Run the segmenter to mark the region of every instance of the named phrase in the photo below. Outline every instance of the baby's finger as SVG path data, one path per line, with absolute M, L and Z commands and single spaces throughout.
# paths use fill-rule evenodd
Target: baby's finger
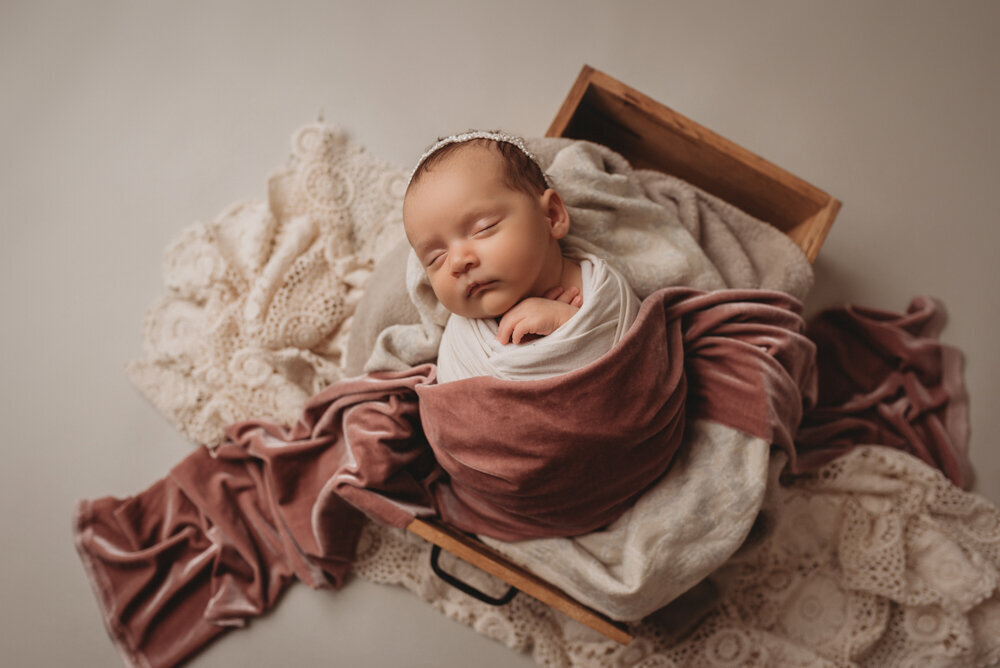
M 577 296 L 572 299 L 570 303 L 570 305 L 574 306 L 578 308 L 582 306 L 583 301 L 582 300 L 582 296 L 577 295 Z
M 497 338 L 500 343 L 505 345 L 510 342 L 514 327 L 514 323 L 513 318 L 508 317 L 509 313 L 503 316 L 498 326 Z
M 512 334 L 511 339 L 514 344 L 520 344 L 527 334 L 531 334 L 530 328 L 525 321 L 521 321 L 516 325 Z
M 573 299 L 579 295 L 579 289 L 575 287 L 570 287 L 563 292 L 556 301 L 559 301 L 567 304 L 571 303 Z
M 560 286 L 555 286 L 557 287 L 552 288 L 542 296 L 546 299 L 555 300 L 559 297 L 564 293 L 564 289 Z

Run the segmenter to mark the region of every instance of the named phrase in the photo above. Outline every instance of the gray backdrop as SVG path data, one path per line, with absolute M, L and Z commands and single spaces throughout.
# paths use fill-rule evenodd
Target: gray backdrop
M 818 282 L 808 310 L 848 301 L 901 311 L 914 294 L 929 293 L 946 302 L 952 318 L 943 338 L 966 351 L 978 491 L 1000 503 L 1000 454 L 992 436 L 1000 429 L 997 296 L 996 259 L 1000 58 L 995 37 L 1000 2 L 509 2 L 342 3 L 194 2 L 6 2 L 0 8 L 0 266 L 2 270 L 2 425 L 5 437 L 0 500 L 4 545 L 0 575 L 0 654 L 8 666 L 106 666 L 118 663 L 72 545 L 69 518 L 74 499 L 141 491 L 191 449 L 126 381 L 122 364 L 137 355 L 143 310 L 162 291 L 160 259 L 167 242 L 191 221 L 210 218 L 234 200 L 265 196 L 266 175 L 286 157 L 291 132 L 323 111 L 378 156 L 408 166 L 434 136 L 473 127 L 503 127 L 522 134 L 543 134 L 584 62 L 599 68 L 830 192 L 845 204 L 816 265 Z M 512 666 L 530 662 L 436 613 L 402 590 L 354 582 L 338 595 L 295 586 L 270 616 L 227 636 L 193 662 L 197 666 Z

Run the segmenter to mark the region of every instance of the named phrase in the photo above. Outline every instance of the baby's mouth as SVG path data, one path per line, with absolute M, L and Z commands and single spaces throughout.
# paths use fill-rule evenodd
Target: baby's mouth
M 492 281 L 476 282 L 471 283 L 467 289 L 467 297 L 471 297 L 488 288 L 496 281 Z

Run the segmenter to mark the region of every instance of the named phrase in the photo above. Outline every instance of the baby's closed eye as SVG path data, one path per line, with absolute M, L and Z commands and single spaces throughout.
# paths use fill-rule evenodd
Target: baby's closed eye
M 492 220 L 494 221 L 478 225 L 473 230 L 472 236 L 477 237 L 485 236 L 497 227 L 500 221 L 498 220 Z

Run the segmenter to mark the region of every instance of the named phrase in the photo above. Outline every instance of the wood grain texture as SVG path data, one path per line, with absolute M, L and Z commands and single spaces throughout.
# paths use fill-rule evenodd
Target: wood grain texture
M 616 622 L 577 601 L 556 587 L 529 572 L 495 551 L 474 537 L 456 530 L 442 523 L 417 518 L 406 529 L 484 571 L 515 587 L 523 593 L 533 597 L 585 625 L 622 644 L 628 644 L 633 638 L 624 625 Z

